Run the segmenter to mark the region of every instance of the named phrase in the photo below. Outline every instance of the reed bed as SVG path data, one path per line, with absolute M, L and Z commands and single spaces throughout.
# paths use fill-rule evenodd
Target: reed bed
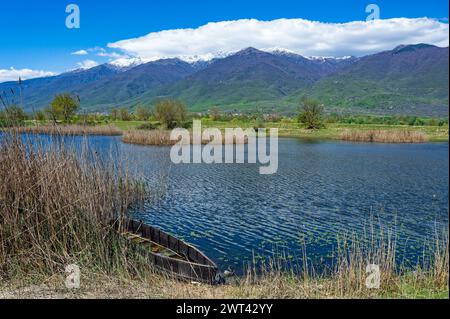
M 15 134 L 1 138 L 0 147 L 0 278 L 4 280 L 26 277 L 31 274 L 47 276 L 63 272 L 66 266 L 73 263 L 88 269 L 96 269 L 107 273 L 116 271 L 131 272 L 140 267 L 147 267 L 146 263 L 139 264 L 139 253 L 134 254 L 131 246 L 114 233 L 108 225 L 111 219 L 124 215 L 129 207 L 142 201 L 146 193 L 145 187 L 138 181 L 133 180 L 124 169 L 117 165 L 106 163 L 98 158 L 95 153 L 87 150 L 81 154 L 60 144 L 52 148 L 48 148 L 25 142 Z
M 226 297 L 247 298 L 449 298 L 449 236 L 448 227 L 436 228 L 435 236 L 424 246 L 421 258 L 414 264 L 397 263 L 398 239 L 393 231 L 371 221 L 369 227 L 369 231 L 361 234 L 344 235 L 340 234 L 337 239 L 337 248 L 333 256 L 332 265 L 317 271 L 317 265 L 308 256 L 306 244 L 303 248 L 303 255 L 296 271 L 286 268 L 286 259 L 282 257 L 267 260 L 262 267 L 249 266 L 246 274 L 236 286 L 228 290 Z M 379 287 L 368 287 L 368 276 L 374 269 L 367 269 L 368 265 L 376 265 L 379 269 Z
M 133 131 L 128 131 L 123 134 L 122 141 L 125 143 L 141 145 L 166 146 L 174 145 L 176 142 L 170 140 L 170 131 L 162 130 L 143 131 L 139 130 L 131 130 Z
M 169 146 L 174 145 L 177 141 L 170 140 L 171 131 L 163 130 L 141 131 L 143 130 L 132 130 L 124 133 L 122 139 L 123 143 L 135 144 L 139 145 L 160 146 Z M 247 144 L 249 139 L 245 138 L 243 142 L 239 141 L 235 138 L 233 142 L 235 144 Z M 202 140 L 202 144 L 207 144 L 211 142 L 207 140 Z M 225 143 L 225 138 L 223 135 L 221 143 Z M 191 144 L 193 140 L 191 136 Z M 220 142 L 217 143 L 220 144 Z
M 339 136 L 341 140 L 361 142 L 391 143 L 422 143 L 426 142 L 430 139 L 427 134 L 423 132 L 403 130 L 344 130 Z
M 178 281 L 150 272 L 144 273 L 139 277 L 130 277 L 110 276 L 100 273 L 87 273 L 81 290 L 69 291 L 60 288 L 64 280 L 64 276 L 53 276 L 43 284 L 17 288 L 0 289 L 0 298 L 162 298 L 176 299 L 181 298 L 207 299 L 222 298 L 232 299 L 259 298 L 263 299 L 348 298 L 449 298 L 448 277 L 449 264 L 448 259 L 448 229 L 438 235 L 436 241 L 427 248 L 431 254 L 415 267 L 406 269 L 395 264 L 395 241 L 386 237 L 372 241 L 370 249 L 366 242 L 354 237 L 343 238 L 334 263 L 328 272 L 317 272 L 309 261 L 306 252 L 302 264 L 303 270 L 299 273 L 285 269 L 284 262 L 279 259 L 273 259 L 265 262 L 263 268 L 249 265 L 247 273 L 242 277 L 232 279 L 229 284 L 222 286 L 212 286 Z M 367 288 L 366 283 L 368 274 L 365 269 L 370 262 L 380 266 L 380 288 Z
M 112 125 L 98 125 L 94 126 L 84 125 L 37 125 L 33 126 L 29 126 L 15 127 L 7 130 L 18 133 L 37 134 L 62 135 L 74 136 L 79 135 L 96 135 L 113 136 L 117 136 L 122 135 L 122 131 L 116 127 Z

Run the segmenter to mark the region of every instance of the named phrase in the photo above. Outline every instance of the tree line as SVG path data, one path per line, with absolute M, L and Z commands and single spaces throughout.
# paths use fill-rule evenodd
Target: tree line
M 186 105 L 178 100 L 167 99 L 156 102 L 154 108 L 143 105 L 137 105 L 132 112 L 127 108 L 113 108 L 107 113 L 89 113 L 80 109 L 80 97 L 67 93 L 63 93 L 56 96 L 48 106 L 42 110 L 35 111 L 32 115 L 27 114 L 20 105 L 5 103 L 6 98 L 0 97 L 0 101 L 3 106 L 3 110 L 0 109 L 0 126 L 12 126 L 23 125 L 26 120 L 34 120 L 38 122 L 49 121 L 55 125 L 59 123 L 68 124 L 72 123 L 95 124 L 113 121 L 157 121 L 162 125 L 169 129 L 177 127 L 188 127 L 187 119 L 188 113 Z M 416 116 L 381 116 L 359 115 L 325 114 L 324 106 L 318 101 L 304 96 L 300 102 L 297 120 L 307 129 L 321 129 L 328 123 L 363 124 L 407 125 L 416 126 L 439 126 L 448 125 L 448 119 L 421 118 Z M 206 116 L 213 121 L 232 121 L 236 119 L 245 121 L 250 120 L 255 122 L 255 128 L 263 128 L 265 122 L 277 122 L 283 119 L 281 115 L 273 114 L 257 115 L 233 114 L 221 112 L 218 107 L 212 107 Z M 142 127 L 151 129 L 156 128 L 154 124 L 148 123 Z
M 80 108 L 80 97 L 67 93 L 63 93 L 56 96 L 47 108 L 37 111 L 30 115 L 25 112 L 21 106 L 14 104 L 9 105 L 5 103 L 3 98 L 1 101 L 4 107 L 0 112 L 0 126 L 15 126 L 24 124 L 25 120 L 45 121 L 49 121 L 56 125 L 59 123 L 68 124 L 72 123 L 93 124 L 107 120 L 116 121 L 148 121 L 152 119 L 159 121 L 169 129 L 181 126 L 186 126 L 187 108 L 185 104 L 176 100 L 169 99 L 158 101 L 153 109 L 148 106 L 138 105 L 133 112 L 126 108 L 112 108 L 108 114 L 102 113 L 91 113 L 83 112 Z

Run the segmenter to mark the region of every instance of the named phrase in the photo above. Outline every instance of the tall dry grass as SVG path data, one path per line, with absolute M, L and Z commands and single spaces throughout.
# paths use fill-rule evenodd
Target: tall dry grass
M 60 135 L 67 135 L 71 136 L 82 135 L 94 135 L 115 136 L 122 135 L 122 131 L 116 127 L 112 125 L 98 125 L 94 126 L 82 125 L 36 125 L 32 126 L 24 126 L 14 127 L 7 130 L 17 133 L 39 134 Z
M 401 130 L 344 130 L 339 136 L 341 140 L 363 142 L 393 143 L 420 143 L 427 142 L 429 138 L 426 133 L 422 132 L 415 131 Z
M 134 144 L 141 145 L 164 146 L 174 145 L 177 141 L 170 141 L 170 131 L 162 130 L 153 130 L 149 131 L 137 130 L 132 130 L 124 133 L 122 139 L 124 143 Z
M 0 278 L 7 279 L 25 277 L 29 274 L 51 275 L 63 271 L 66 265 L 74 263 L 87 269 L 95 269 L 107 272 L 116 270 L 131 271 L 139 266 L 138 258 L 139 254 L 134 255 L 130 245 L 117 236 L 108 225 L 110 219 L 123 215 L 131 205 L 140 202 L 145 194 L 145 187 L 130 177 L 124 169 L 104 162 L 88 151 L 83 155 L 61 145 L 49 148 L 25 142 L 18 135 L 13 134 L 2 138 L 0 147 Z
M 355 298 L 428 298 L 438 296 L 448 296 L 449 290 L 449 242 L 448 227 L 435 232 L 435 238 L 424 247 L 422 252 L 423 258 L 414 265 L 400 264 L 397 259 L 397 239 L 395 235 L 382 227 L 371 225 L 372 229 L 366 234 L 346 236 L 340 236 L 337 241 L 338 245 L 330 267 L 317 270 L 317 264 L 313 264 L 309 258 L 305 246 L 299 271 L 288 270 L 285 266 L 285 261 L 277 259 L 267 260 L 263 266 L 256 268 L 253 264 L 249 265 L 247 273 L 237 284 L 226 289 L 226 298 Z M 374 269 L 367 269 L 368 264 L 379 266 L 380 280 L 378 288 L 369 288 L 367 284 L 368 276 Z
M 167 146 L 174 145 L 177 141 L 170 140 L 171 131 L 163 130 L 153 130 L 149 131 L 139 130 L 132 130 L 124 133 L 122 139 L 123 143 L 135 144 L 139 145 L 162 146 Z M 249 138 L 245 137 L 242 139 L 233 138 L 233 144 L 247 144 Z M 208 140 L 202 140 L 202 144 L 207 144 L 211 142 Z M 225 137 L 223 134 L 221 142 L 225 144 Z M 190 141 L 193 143 L 192 132 Z M 218 142 L 214 140 L 213 142 Z

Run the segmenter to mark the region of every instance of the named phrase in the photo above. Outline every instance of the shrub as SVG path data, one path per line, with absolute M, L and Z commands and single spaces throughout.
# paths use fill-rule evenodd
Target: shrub
M 187 110 L 185 105 L 181 102 L 174 100 L 164 100 L 160 101 L 156 104 L 155 111 L 155 115 L 156 119 L 163 123 L 168 129 L 172 129 L 178 126 L 182 125 L 186 117 Z
M 323 125 L 322 118 L 323 110 L 323 106 L 317 101 L 306 98 L 302 99 L 302 107 L 299 116 L 299 121 L 304 124 L 305 124 L 307 129 L 320 129 Z
M 145 121 L 149 119 L 151 115 L 151 111 L 149 107 L 139 105 L 136 109 L 136 117 L 138 120 Z
M 18 126 L 23 124 L 23 123 L 27 118 L 27 116 L 23 110 L 20 106 L 13 105 L 5 109 L 5 111 L 1 112 L 0 113 L 0 126 L 6 127 L 7 126 Z
M 142 124 L 137 127 L 138 130 L 154 130 L 158 128 L 157 125 L 156 125 L 152 123 L 147 122 L 147 123 Z
M 45 110 L 51 120 L 56 123 L 57 119 L 62 120 L 66 123 L 69 123 L 78 110 L 80 106 L 79 105 L 79 98 L 74 98 L 68 93 L 64 93 L 56 96 L 47 109 Z
M 120 120 L 123 121 L 131 121 L 132 117 L 128 110 L 125 108 L 121 108 L 118 115 Z

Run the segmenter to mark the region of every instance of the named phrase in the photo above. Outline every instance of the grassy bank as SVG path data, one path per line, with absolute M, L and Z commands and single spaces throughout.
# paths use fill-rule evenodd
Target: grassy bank
M 150 274 L 137 278 L 123 277 L 106 275 L 101 273 L 88 273 L 81 277 L 81 288 L 77 290 L 69 290 L 64 287 L 65 277 L 61 274 L 57 274 L 44 280 L 40 283 L 30 284 L 25 286 L 12 283 L 0 288 L 0 298 L 26 298 L 30 299 L 41 298 L 57 299 L 66 298 L 108 299 L 112 298 L 125 299 L 158 299 L 162 298 L 177 299 L 183 298 L 196 299 L 213 299 L 217 298 L 234 299 L 309 299 L 353 298 L 358 299 L 364 298 L 379 299 L 449 299 L 448 285 L 439 286 L 426 275 L 406 274 L 397 278 L 387 286 L 383 282 L 380 289 L 340 289 L 335 279 L 326 278 L 320 279 L 310 278 L 306 280 L 284 274 L 273 274 L 257 280 L 243 280 L 239 283 L 222 286 L 211 286 L 180 282 L 165 278 L 155 274 Z
M 123 132 L 114 125 L 99 125 L 95 126 L 83 125 L 55 125 L 47 124 L 45 125 L 37 125 L 21 126 L 15 127 L 8 129 L 3 129 L 6 131 L 13 131 L 17 133 L 38 134 L 63 135 L 67 135 L 71 136 L 78 135 L 100 135 L 111 136 L 122 135 Z
M 388 135 L 390 131 L 401 132 L 417 133 L 425 135 L 429 142 L 444 142 L 449 140 L 449 126 L 421 126 L 399 125 L 371 124 L 353 124 L 331 123 L 327 123 L 324 128 L 315 130 L 308 130 L 302 125 L 294 121 L 280 121 L 278 122 L 264 122 L 262 126 L 268 128 L 278 128 L 280 137 L 313 139 L 318 140 L 341 140 L 344 132 L 378 131 L 387 132 Z M 253 127 L 256 123 L 250 123 L 243 121 L 230 121 L 226 122 L 218 121 L 204 120 L 202 123 L 203 127 L 217 127 L 223 129 L 229 127 Z
M 218 128 L 223 131 L 226 128 L 252 128 L 257 126 L 268 128 L 279 128 L 279 137 L 292 138 L 299 138 L 319 140 L 342 140 L 342 136 L 344 132 L 352 132 L 377 131 L 383 132 L 383 134 L 393 134 L 390 132 L 398 132 L 408 134 L 415 134 L 423 136 L 428 142 L 448 142 L 449 138 L 449 126 L 421 126 L 399 125 L 371 124 L 346 124 L 332 123 L 326 124 L 324 128 L 316 130 L 309 130 L 295 121 L 286 121 L 255 123 L 247 121 L 213 121 L 209 119 L 202 119 L 202 128 Z M 135 122 L 124 122 L 118 121 L 113 124 L 119 128 L 130 131 L 135 130 L 145 122 L 133 121 Z
M 173 299 L 184 298 L 202 299 L 207 298 L 221 298 L 240 299 L 253 298 L 296 299 L 312 298 L 316 299 L 329 298 L 410 298 L 418 299 L 431 298 L 449 299 L 448 274 L 448 235 L 444 235 L 432 248 L 433 254 L 414 268 L 405 269 L 395 265 L 395 243 L 388 240 L 379 243 L 368 250 L 359 244 L 352 244 L 347 247 L 343 247 L 336 259 L 334 267 L 328 273 L 318 274 L 309 266 L 307 271 L 296 273 L 281 270 L 275 262 L 269 263 L 262 273 L 248 272 L 245 276 L 236 279 L 230 284 L 217 286 L 177 281 L 149 270 L 134 273 L 126 272 L 109 273 L 101 269 L 83 269 L 80 289 L 74 290 L 65 289 L 65 277 L 62 271 L 38 280 L 25 280 L 25 277 L 0 285 L 0 298 L 169 298 Z M 367 289 L 366 282 L 367 277 L 366 268 L 368 263 L 380 264 L 380 288 Z M 129 263 L 135 262 L 130 258 Z
M 279 137 L 292 138 L 299 138 L 319 140 L 342 140 L 344 136 L 355 135 L 366 136 L 365 141 L 371 141 L 367 138 L 366 131 L 376 131 L 383 135 L 413 135 L 422 136 L 426 141 L 433 142 L 448 142 L 449 138 L 449 125 L 428 125 L 424 126 L 402 125 L 338 123 L 326 123 L 323 129 L 309 130 L 294 120 L 266 121 L 262 122 L 258 121 L 239 120 L 235 119 L 227 121 L 214 121 L 207 118 L 202 118 L 202 128 L 218 128 L 223 131 L 226 128 L 252 128 L 257 127 L 274 128 L 278 128 L 279 132 Z M 163 136 L 163 134 L 152 133 L 150 138 L 141 132 L 149 132 L 147 131 L 138 129 L 149 122 L 141 121 L 113 121 L 107 124 L 98 124 L 90 126 L 76 125 L 60 125 L 56 126 L 45 124 L 36 125 L 31 122 L 24 126 L 18 128 L 19 132 L 76 135 L 128 135 L 124 140 L 128 143 L 132 143 L 150 145 L 169 145 L 168 136 Z M 157 121 L 151 124 L 158 125 Z M 160 139 L 161 144 L 154 144 L 159 142 Z M 159 134 L 159 138 L 155 136 Z
M 423 132 L 417 131 L 387 130 L 344 130 L 340 135 L 340 139 L 346 141 L 366 142 L 387 143 L 423 143 L 428 141 L 428 135 Z

